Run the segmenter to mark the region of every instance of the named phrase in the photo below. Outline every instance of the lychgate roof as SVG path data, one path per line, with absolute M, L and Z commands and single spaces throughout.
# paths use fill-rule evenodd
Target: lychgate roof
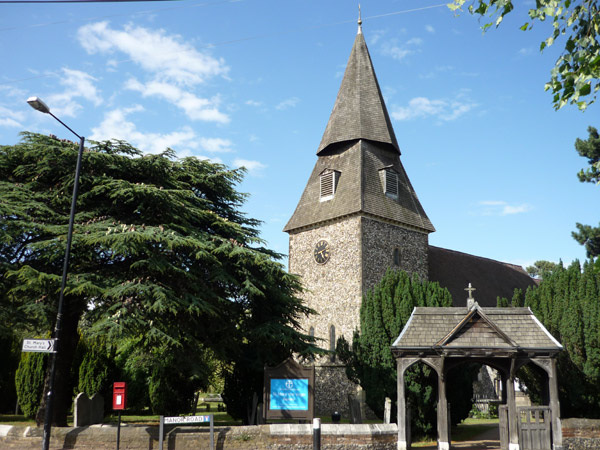
M 400 151 L 374 70 L 370 56 L 362 33 L 359 32 L 356 37 L 336 101 L 317 153 L 321 154 L 326 148 L 332 144 L 359 139 L 366 139 L 390 145 L 398 154 Z
M 470 310 L 465 307 L 435 308 L 431 307 L 416 307 L 400 335 L 392 345 L 392 350 L 397 354 L 432 352 L 438 354 L 457 355 L 479 353 L 484 354 L 528 352 L 556 353 L 562 349 L 561 345 L 538 320 L 529 308 L 481 308 L 476 304 Z

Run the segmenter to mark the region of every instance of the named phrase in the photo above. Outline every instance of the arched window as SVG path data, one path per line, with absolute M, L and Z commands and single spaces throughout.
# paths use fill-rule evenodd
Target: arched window
M 311 326 L 309 329 L 309 336 L 314 337 L 314 327 Z

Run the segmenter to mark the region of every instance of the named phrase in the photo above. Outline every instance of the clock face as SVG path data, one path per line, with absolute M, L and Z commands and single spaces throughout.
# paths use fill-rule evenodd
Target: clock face
M 330 256 L 330 247 L 327 241 L 321 240 L 316 243 L 314 251 L 314 257 L 316 262 L 320 264 L 325 264 L 329 260 Z

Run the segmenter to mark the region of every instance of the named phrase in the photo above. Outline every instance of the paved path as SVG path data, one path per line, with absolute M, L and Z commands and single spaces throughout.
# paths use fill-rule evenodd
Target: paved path
M 498 426 L 491 428 L 474 437 L 472 441 L 464 442 L 452 442 L 451 448 L 454 449 L 485 450 L 500 450 L 499 431 Z
M 452 441 L 451 445 L 451 449 L 472 450 L 500 450 L 499 431 L 497 426 L 486 430 L 473 438 L 473 440 L 461 442 Z M 431 445 L 420 447 L 417 449 L 436 449 L 438 444 L 432 443 Z

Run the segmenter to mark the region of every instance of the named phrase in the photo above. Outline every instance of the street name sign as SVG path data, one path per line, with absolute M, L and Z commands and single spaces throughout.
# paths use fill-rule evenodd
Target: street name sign
M 36 352 L 51 353 L 55 353 L 55 339 L 23 339 L 22 350 L 24 352 Z
M 201 415 L 199 416 L 182 416 L 168 417 L 164 417 L 164 424 L 181 424 L 202 423 L 206 423 L 210 422 L 210 415 Z

